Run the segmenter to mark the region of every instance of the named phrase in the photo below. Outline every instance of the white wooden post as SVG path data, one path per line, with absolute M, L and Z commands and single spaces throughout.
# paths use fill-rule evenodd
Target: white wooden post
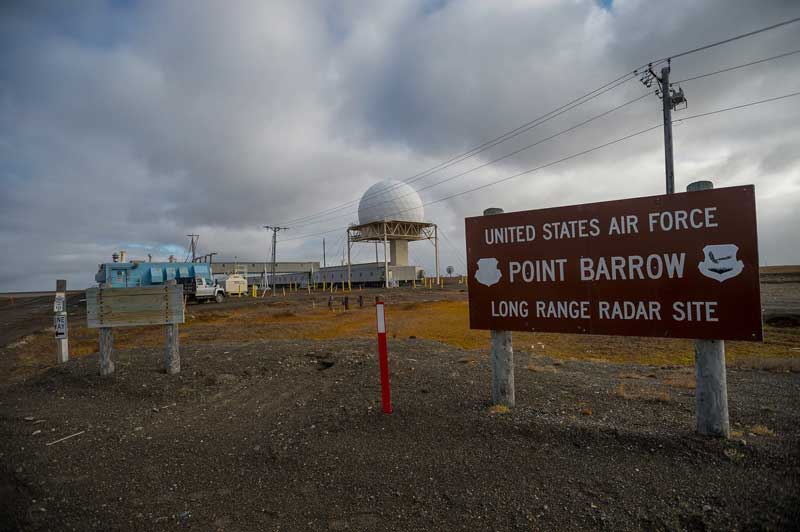
M 165 326 L 165 344 L 164 365 L 166 374 L 176 374 L 180 372 L 179 336 L 178 323 L 167 323 Z M 166 285 L 176 285 L 176 280 L 170 280 Z
M 434 225 L 434 236 L 435 258 L 436 282 L 438 286 L 440 283 L 440 275 L 439 252 L 438 226 Z
M 64 363 L 69 360 L 68 337 L 68 328 L 66 298 L 66 280 L 60 279 L 57 282 L 55 299 L 54 304 L 54 319 L 56 326 L 57 363 Z M 63 324 L 63 334 L 59 330 L 59 323 Z
M 513 348 L 512 335 L 511 331 L 491 330 L 491 354 L 492 380 L 492 403 L 511 407 L 515 406 L 515 394 Z M 489 208 L 484 211 L 484 215 L 492 215 L 504 213 L 501 208 Z
M 178 324 L 165 324 L 165 355 L 164 362 L 166 374 L 175 374 L 179 373 L 181 369 L 179 347 L 179 328 Z
M 113 329 L 110 327 L 101 327 L 99 330 L 99 356 L 100 376 L 106 376 L 112 374 L 115 370 L 115 366 L 112 358 L 113 352 Z
M 384 258 L 384 262 L 385 288 L 389 288 L 389 277 L 388 256 L 387 247 L 388 241 L 386 221 L 383 224 L 384 240 L 383 239 Z
M 694 340 L 695 356 L 696 382 L 695 394 L 696 398 L 696 430 L 700 435 L 728 438 L 730 434 L 725 357 L 725 340 Z M 712 189 L 714 184 L 710 181 L 698 181 L 687 185 L 687 192 Z

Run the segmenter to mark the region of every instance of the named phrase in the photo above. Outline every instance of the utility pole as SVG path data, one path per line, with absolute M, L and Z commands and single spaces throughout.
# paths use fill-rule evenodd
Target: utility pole
M 667 194 L 674 194 L 674 165 L 673 152 L 672 129 L 672 105 L 670 93 L 669 88 L 669 81 L 670 67 L 668 63 L 667 67 L 662 68 L 660 81 L 661 85 L 663 115 L 664 129 L 665 164 L 666 180 L 666 190 Z
M 730 434 L 729 414 L 727 398 L 727 382 L 725 360 L 725 340 L 704 340 L 694 340 L 696 384 L 695 395 L 696 430 L 700 435 L 728 438 Z M 666 194 L 674 194 L 674 173 L 672 123 L 671 113 L 679 105 L 688 103 L 682 89 L 673 90 L 669 83 L 670 61 L 661 71 L 661 77 L 657 76 L 650 65 L 647 74 L 640 79 L 647 87 L 651 86 L 653 78 L 661 85 L 655 93 L 662 98 L 664 129 L 666 183 Z M 713 183 L 709 181 L 697 181 L 687 186 L 687 192 L 713 189 Z
M 196 256 L 197 242 L 199 239 L 199 234 L 188 234 L 187 237 L 190 237 L 191 241 L 190 240 L 190 245 L 191 261 L 195 263 Z
M 323 238 L 323 267 L 326 267 L 326 249 L 325 238 Z
M 272 243 L 271 266 L 271 276 L 270 283 L 272 290 L 272 295 L 275 295 L 275 289 L 274 282 L 275 284 L 276 266 L 276 253 L 277 233 L 282 230 L 287 230 L 290 228 L 286 227 L 272 226 L 266 225 L 262 227 L 272 231 Z
M 661 77 L 653 71 L 652 64 L 648 66 L 648 70 L 640 80 L 648 89 L 655 79 L 659 84 L 656 94 L 662 99 L 665 156 L 665 169 L 666 193 L 671 194 L 675 193 L 674 180 L 674 168 L 672 122 L 672 111 L 677 109 L 678 105 L 687 103 L 684 93 L 680 87 L 676 90 L 671 88 L 669 81 L 671 66 L 671 59 L 666 66 L 661 69 Z

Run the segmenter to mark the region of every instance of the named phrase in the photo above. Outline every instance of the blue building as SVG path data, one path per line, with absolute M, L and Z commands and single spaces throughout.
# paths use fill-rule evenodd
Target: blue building
M 210 263 L 162 262 L 113 262 L 99 265 L 99 269 L 95 276 L 95 280 L 105 286 L 114 288 L 123 287 L 135 287 L 160 285 L 170 280 L 175 280 L 180 284 L 190 284 L 196 279 L 201 278 L 206 280 L 206 284 L 213 286 L 214 282 Z

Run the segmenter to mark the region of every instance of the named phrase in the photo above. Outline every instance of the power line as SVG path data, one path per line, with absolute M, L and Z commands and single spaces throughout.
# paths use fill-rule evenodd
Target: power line
M 437 165 L 403 180 L 401 184 L 411 183 L 459 163 L 499 144 L 511 139 L 596 98 L 632 79 L 637 75 L 633 71 L 594 90 L 524 124 L 502 135 L 447 160 Z M 380 196 L 386 192 L 398 187 L 398 184 L 380 192 L 344 203 L 324 210 L 317 213 L 288 221 L 296 226 L 298 222 L 306 222 L 311 219 L 322 217 L 355 204 L 362 200 Z
M 530 144 L 512 152 L 462 172 L 415 190 L 415 193 L 434 187 L 513 156 L 521 152 L 573 130 L 611 113 L 621 108 L 636 102 L 648 96 L 648 93 L 624 103 L 596 116 L 534 143 Z M 670 83 L 670 85 L 694 80 L 754 65 L 800 53 L 800 49 L 793 51 L 761 59 L 688 78 L 683 80 Z M 355 212 L 322 218 L 315 221 L 298 224 L 298 228 L 343 218 L 356 213 Z M 391 199 L 369 205 L 373 207 L 392 201 Z M 401 198 L 412 194 L 408 193 L 399 197 Z M 677 120 L 673 122 L 681 122 Z
M 413 191 L 391 199 L 371 204 L 370 207 L 375 207 L 434 187 L 453 180 L 475 171 L 486 167 L 508 158 L 572 131 L 584 126 L 596 120 L 643 99 L 649 96 L 652 93 L 648 92 L 640 96 L 610 109 L 572 126 L 540 140 L 522 147 L 509 153 L 461 172 L 438 181 L 419 188 Z M 301 227 L 325 222 L 355 214 L 356 213 L 353 212 L 342 215 L 337 215 L 332 217 L 295 225 L 295 227 Z
M 512 130 L 467 151 L 453 157 L 403 181 L 405 183 L 413 182 L 452 165 L 527 131 L 539 124 L 536 122 L 549 120 L 557 115 L 545 118 L 552 114 L 560 112 L 571 105 L 576 104 L 563 112 L 583 104 L 597 96 L 614 88 L 638 75 L 639 71 L 649 65 L 644 65 L 603 85 L 598 88 Z M 752 36 L 800 21 L 800 17 L 797 17 L 755 30 L 669 56 L 650 63 L 651 67 L 672 59 L 682 57 Z M 336 212 L 357 203 L 360 199 L 355 199 L 313 214 L 293 219 L 288 222 L 304 222 Z
M 671 82 L 670 85 L 683 83 L 727 72 L 774 60 L 800 53 L 800 49 L 773 56 L 730 67 L 680 80 Z
M 660 123 L 610 141 L 533 168 L 475 187 L 424 203 L 423 206 L 427 206 L 442 202 L 462 195 L 484 189 L 506 181 L 544 169 L 630 139 L 661 127 L 664 125 Z M 760 100 L 685 117 L 673 122 L 680 122 L 750 107 L 757 105 L 773 102 L 793 97 L 800 96 L 800 91 Z M 341 230 L 347 228 L 345 227 L 333 229 L 317 233 L 302 235 L 287 240 L 306 238 Z M 410 209 L 405 209 L 391 214 L 399 214 Z
M 784 21 L 778 23 L 729 38 L 692 49 L 664 58 L 652 63 L 654 65 L 661 63 L 670 59 L 675 59 L 698 52 L 702 51 L 738 40 L 752 36 L 800 21 L 800 17 L 795 18 Z
M 461 256 L 463 251 L 458 249 L 447 236 L 444 232 L 440 226 L 439 229 L 439 234 L 444 237 L 444 242 L 445 240 L 446 245 L 450 247 L 452 251 L 454 251 L 456 255 L 456 260 L 460 262 L 464 267 L 466 272 L 467 268 L 468 270 L 466 260 Z

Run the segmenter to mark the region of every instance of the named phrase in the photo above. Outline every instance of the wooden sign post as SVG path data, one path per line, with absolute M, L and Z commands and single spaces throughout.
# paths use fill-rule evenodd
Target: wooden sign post
M 492 374 L 492 404 L 503 405 L 510 407 L 515 406 L 515 390 L 513 346 L 512 332 L 507 330 L 499 330 L 491 329 L 490 334 L 490 351 Z M 484 211 L 484 216 L 503 214 L 503 209 L 497 208 L 489 208 Z
M 725 340 L 713 339 L 694 340 L 695 354 L 696 384 L 695 391 L 696 413 L 696 430 L 700 435 L 728 438 L 730 434 L 729 413 L 728 407 L 725 356 Z M 687 192 L 692 192 L 713 189 L 713 183 L 709 181 L 698 181 L 687 186 Z
M 99 329 L 100 359 L 100 375 L 111 375 L 115 369 L 113 361 L 113 328 L 125 326 L 158 325 L 165 325 L 165 346 L 164 365 L 166 373 L 173 374 L 180 372 L 180 363 L 178 333 L 178 324 L 184 323 L 185 317 L 182 286 L 172 281 L 163 286 L 132 288 L 89 288 L 86 293 L 87 309 L 87 327 Z
M 69 360 L 68 337 L 68 329 L 66 299 L 66 280 L 60 279 L 57 282 L 54 304 L 54 322 L 55 336 L 57 348 L 57 363 L 64 363 Z

